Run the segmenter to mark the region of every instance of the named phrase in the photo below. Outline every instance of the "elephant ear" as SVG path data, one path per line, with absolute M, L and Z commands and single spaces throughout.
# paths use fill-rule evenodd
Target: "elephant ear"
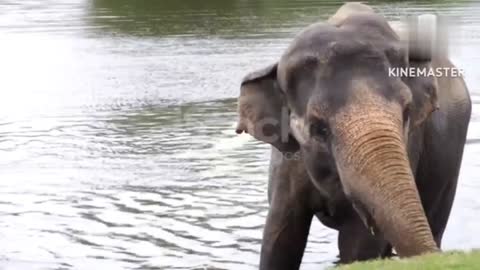
M 236 131 L 239 135 L 244 131 L 259 140 L 270 144 L 282 152 L 291 151 L 296 151 L 298 148 L 298 144 L 290 133 L 289 122 L 289 114 L 283 92 L 280 89 L 277 80 L 277 63 L 253 72 L 249 74 L 242 80 L 238 102 L 238 113 L 239 117 Z
M 412 105 L 410 109 L 411 115 L 411 122 L 413 126 L 417 126 L 425 121 L 430 115 L 433 112 L 439 108 L 438 95 L 438 89 L 437 80 L 435 76 L 423 75 L 425 76 L 421 76 L 409 77 L 405 78 L 405 82 L 409 87 L 412 93 Z M 415 68 L 424 69 L 428 72 L 432 67 L 430 62 L 422 62 L 410 61 L 409 66 Z

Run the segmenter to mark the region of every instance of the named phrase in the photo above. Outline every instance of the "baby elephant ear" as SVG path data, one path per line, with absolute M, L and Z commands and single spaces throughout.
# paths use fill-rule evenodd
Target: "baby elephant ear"
M 239 118 L 236 130 L 238 134 L 245 132 L 259 140 L 270 144 L 282 152 L 296 150 L 298 145 L 289 132 L 289 114 L 283 93 L 280 89 L 277 80 L 277 64 L 274 64 L 260 70 L 255 71 L 247 75 L 242 81 L 240 89 L 240 95 L 238 99 L 238 112 Z

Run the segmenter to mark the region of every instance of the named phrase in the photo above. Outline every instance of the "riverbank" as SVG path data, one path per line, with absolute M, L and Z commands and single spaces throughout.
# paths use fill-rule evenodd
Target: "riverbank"
M 480 250 L 476 250 L 468 253 L 458 252 L 450 252 L 438 254 L 432 254 L 408 259 L 396 260 L 382 260 L 360 263 L 356 263 L 336 268 L 340 270 L 373 270 L 377 269 L 386 270 L 439 270 L 437 269 L 448 270 L 452 269 L 459 270 L 477 270 L 480 266 Z

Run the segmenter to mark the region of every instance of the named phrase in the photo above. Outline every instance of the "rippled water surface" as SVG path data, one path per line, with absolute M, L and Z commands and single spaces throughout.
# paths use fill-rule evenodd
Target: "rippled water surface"
M 340 2 L 304 0 L 291 1 L 189 0 L 1 0 L 0 5 L 0 215 L 0 269 L 255 269 L 258 263 L 262 229 L 267 208 L 266 187 L 268 147 L 245 136 L 234 135 L 236 98 L 240 78 L 249 71 L 275 61 L 298 30 L 314 21 L 327 18 L 339 6 Z M 371 3 L 383 14 L 394 21 L 407 14 L 433 12 L 456 18 L 458 28 L 451 32 L 452 40 L 451 55 L 454 62 L 465 70 L 467 82 L 475 102 L 457 197 L 444 242 L 445 249 L 467 249 L 480 246 L 480 178 L 479 174 L 480 136 L 479 116 L 480 90 L 480 3 L 436 1 L 414 3 L 389 1 Z M 336 258 L 336 233 L 314 222 L 302 269 L 317 269 L 330 265 Z

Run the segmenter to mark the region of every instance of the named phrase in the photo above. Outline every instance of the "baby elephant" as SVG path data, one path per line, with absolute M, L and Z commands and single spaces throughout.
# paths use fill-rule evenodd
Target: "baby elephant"
M 272 144 L 268 197 L 270 205 L 263 236 L 260 270 L 299 269 L 313 216 L 317 217 L 323 224 L 338 231 L 338 246 L 341 263 L 391 256 L 393 247 L 399 256 L 404 257 L 439 251 L 443 234 L 449 217 L 455 194 L 471 110 L 471 103 L 468 91 L 462 78 L 447 75 L 395 76 L 390 73 L 392 68 L 442 69 L 455 68 L 445 56 L 437 53 L 425 54 L 416 52 L 402 41 L 384 18 L 365 5 L 352 3 L 343 6 L 328 22 L 311 25 L 298 35 L 276 64 L 250 74 L 243 80 L 238 105 L 239 119 L 237 133 L 247 132 L 257 139 Z

